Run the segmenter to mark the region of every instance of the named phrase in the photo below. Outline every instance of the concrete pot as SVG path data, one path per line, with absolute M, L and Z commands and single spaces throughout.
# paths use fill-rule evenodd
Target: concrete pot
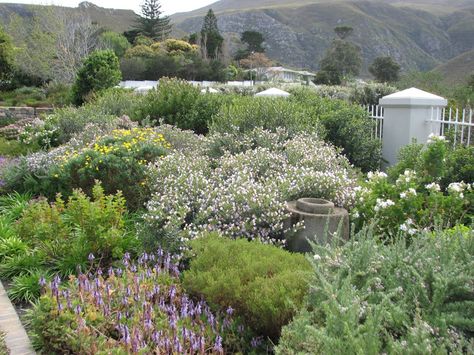
M 348 211 L 342 208 L 335 207 L 334 203 L 323 199 L 313 198 L 302 198 L 296 201 L 287 202 L 287 210 L 291 213 L 291 217 L 285 222 L 285 227 L 290 228 L 300 222 L 303 222 L 304 228 L 299 230 L 296 234 L 287 234 L 287 245 L 289 250 L 300 252 L 312 252 L 308 239 L 315 243 L 322 244 L 330 243 L 334 233 L 340 232 L 340 238 L 349 239 L 349 216 Z

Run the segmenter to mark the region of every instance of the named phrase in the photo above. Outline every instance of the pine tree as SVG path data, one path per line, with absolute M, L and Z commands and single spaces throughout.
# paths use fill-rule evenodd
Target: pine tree
M 203 49 L 203 52 L 207 58 L 213 59 L 217 59 L 222 51 L 223 39 L 218 28 L 217 19 L 212 9 L 210 9 L 204 19 L 204 22 L 201 31 L 201 45 Z
M 170 23 L 170 19 L 167 15 L 162 17 L 161 5 L 158 0 L 145 0 L 141 7 L 141 15 L 138 15 L 135 28 L 138 30 L 141 35 L 148 37 L 154 40 L 160 41 L 166 39 L 170 33 L 172 26 Z

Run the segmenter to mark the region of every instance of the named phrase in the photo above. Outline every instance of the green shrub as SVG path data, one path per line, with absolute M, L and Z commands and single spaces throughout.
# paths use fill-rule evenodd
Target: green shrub
M 210 235 L 191 242 L 192 251 L 195 256 L 191 261 L 189 270 L 184 272 L 183 281 L 184 288 L 192 295 L 206 299 L 213 307 L 224 310 L 230 306 L 256 334 L 270 337 L 273 341 L 279 337 L 281 327 L 290 321 L 296 309 L 302 302 L 307 290 L 307 276 L 310 269 L 309 265 L 302 255 L 292 254 L 277 247 L 240 239 L 235 241 L 215 235 Z
M 386 84 L 374 83 L 362 85 L 355 85 L 352 90 L 352 93 L 349 99 L 352 103 L 363 105 L 378 105 L 381 98 L 385 96 L 389 95 L 397 91 L 397 88 L 390 86 Z
M 326 140 L 343 149 L 342 153 L 346 155 L 350 162 L 365 172 L 379 169 L 382 158 L 382 149 L 381 141 L 373 135 L 375 121 L 369 119 L 365 110 L 359 107 L 347 105 L 341 109 L 327 114 L 321 117 L 321 122 L 325 128 L 327 133 Z
M 50 170 L 47 177 L 53 190 L 49 192 L 48 196 L 59 191 L 69 196 L 73 188 L 80 188 L 90 195 L 96 181 L 101 181 L 106 193 L 115 193 L 121 190 L 130 208 L 137 209 L 142 207 L 148 194 L 145 184 L 145 175 L 146 165 L 164 155 L 170 147 L 162 135 L 149 128 L 135 128 L 131 130 L 114 130 L 110 134 L 100 137 L 91 145 L 78 150 L 66 150 L 59 159 L 59 163 Z
M 447 235 L 443 232 L 425 233 L 416 236 L 411 242 L 404 238 L 397 239 L 391 244 L 384 244 L 372 234 L 370 229 L 366 229 L 342 246 L 315 247 L 314 256 L 310 257 L 314 270 L 311 282 L 311 292 L 303 308 L 290 324 L 283 329 L 279 344 L 276 350 L 276 354 L 426 354 L 455 354 L 472 353 L 474 349 L 472 338 L 474 331 L 474 309 L 472 291 L 472 281 L 474 277 L 474 235 L 471 229 L 466 232 L 458 231 Z
M 211 131 L 221 133 L 229 133 L 235 131 L 239 132 L 243 134 L 250 132 L 256 128 L 261 128 L 271 131 L 275 131 L 279 128 L 285 128 L 293 135 L 300 132 L 316 132 L 323 136 L 324 132 L 321 123 L 318 119 L 318 110 L 316 106 L 308 105 L 303 105 L 300 101 L 280 98 L 235 97 L 231 103 L 222 107 L 212 120 Z
M 24 298 L 37 294 L 37 289 L 33 289 L 34 284 L 32 280 L 40 274 L 40 270 L 57 273 L 63 276 L 67 276 L 77 271 L 77 266 L 85 271 L 90 263 L 90 254 L 94 255 L 97 260 L 95 266 L 108 267 L 115 260 L 121 257 L 126 250 L 133 251 L 138 247 L 136 239 L 126 222 L 127 218 L 125 205 L 125 201 L 121 194 L 106 196 L 101 186 L 97 184 L 92 191 L 93 199 L 86 196 L 83 192 L 76 190 L 66 203 L 59 195 L 55 202 L 50 204 L 45 199 L 32 202 L 23 212 L 21 216 L 11 227 L 14 231 L 14 236 L 3 239 L 0 251 L 0 276 L 9 279 L 19 276 L 25 276 L 13 280 L 17 288 L 14 292 Z
M 193 86 L 185 81 L 173 79 L 161 79 L 158 89 L 150 91 L 143 99 L 140 108 L 137 109 L 135 117 L 141 120 L 145 119 L 156 120 L 162 119 L 165 123 L 177 126 L 178 128 L 192 130 L 198 134 L 207 133 L 210 120 L 218 111 L 224 102 L 229 101 L 231 97 L 220 95 L 202 94 L 199 88 Z
M 76 81 L 73 87 L 73 96 L 75 104 L 80 105 L 86 101 L 87 96 L 94 92 L 112 87 L 118 84 L 122 78 L 118 59 L 114 52 L 110 50 L 104 50 L 102 51 L 95 51 L 85 59 L 83 66 L 78 70 Z

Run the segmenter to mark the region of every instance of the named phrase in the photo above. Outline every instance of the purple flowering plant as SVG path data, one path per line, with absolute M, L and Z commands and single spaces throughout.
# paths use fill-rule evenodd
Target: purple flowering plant
M 245 329 L 233 319 L 233 309 L 229 308 L 221 314 L 214 314 L 204 301 L 194 301 L 182 290 L 179 280 L 180 275 L 177 262 L 171 255 L 160 250 L 154 254 L 142 254 L 136 263 L 132 262 L 128 253 L 124 255 L 121 267 L 110 267 L 107 272 L 85 273 L 70 277 L 68 283 L 61 283 L 60 277 L 55 277 L 49 284 L 42 279 L 43 295 L 28 315 L 30 322 L 35 346 L 45 351 L 64 353 L 95 353 L 103 351 L 107 353 L 113 349 L 114 353 L 145 354 L 155 353 L 160 354 L 223 354 L 226 341 L 242 341 Z

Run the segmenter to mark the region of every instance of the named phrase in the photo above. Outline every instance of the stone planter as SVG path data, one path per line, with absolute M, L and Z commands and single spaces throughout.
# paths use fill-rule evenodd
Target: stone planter
M 290 250 L 300 252 L 309 252 L 312 250 L 308 240 L 310 240 L 315 243 L 322 244 L 330 243 L 334 233 L 340 232 L 340 238 L 349 239 L 349 216 L 348 211 L 342 208 L 335 207 L 333 203 L 324 199 L 312 198 L 302 198 L 296 201 L 287 202 L 287 210 L 291 213 L 291 217 L 285 222 L 285 227 L 290 228 L 299 222 L 303 222 L 304 228 L 298 230 L 296 234 L 288 234 L 287 239 L 287 245 Z

